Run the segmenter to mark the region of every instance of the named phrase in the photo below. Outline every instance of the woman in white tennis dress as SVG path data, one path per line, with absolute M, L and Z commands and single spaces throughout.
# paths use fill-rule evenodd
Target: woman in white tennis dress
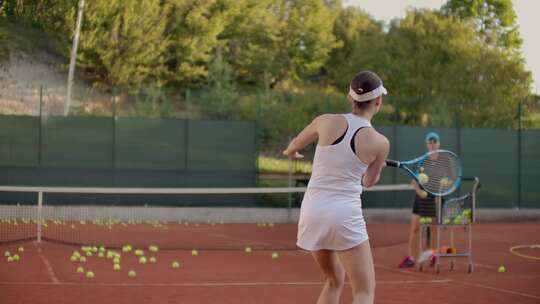
M 356 75 L 352 80 L 347 98 L 352 106 L 352 112 L 347 114 L 324 114 L 314 119 L 289 145 L 283 153 L 291 157 L 301 157 L 298 151 L 317 140 L 312 175 L 302 203 L 298 228 L 298 246 L 311 252 L 326 279 L 317 303 L 338 303 L 344 283 L 346 274 L 351 284 L 353 293 L 353 303 L 373 303 L 375 286 L 374 266 L 365 223 L 362 213 L 362 205 L 360 196 L 364 187 L 369 187 L 377 183 L 389 151 L 389 144 L 387 139 L 372 128 L 370 121 L 380 109 L 383 95 L 386 91 L 380 78 L 374 72 L 364 71 Z

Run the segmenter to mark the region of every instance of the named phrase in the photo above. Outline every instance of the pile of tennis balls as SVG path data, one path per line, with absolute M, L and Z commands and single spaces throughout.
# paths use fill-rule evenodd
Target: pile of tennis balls
M 5 256 L 6 260 L 8 263 L 19 262 L 22 254 L 24 252 L 24 248 L 23 246 L 19 246 L 17 250 L 18 253 L 14 253 L 12 254 L 11 252 L 6 250 L 4 253 L 4 258 Z
M 453 217 L 446 217 L 446 215 L 443 219 L 443 224 L 446 225 L 459 225 L 468 224 L 472 222 L 472 212 L 470 208 L 467 208 L 462 210 L 462 212 L 458 214 Z
M 430 217 L 421 217 L 419 221 L 420 221 L 420 224 L 431 224 L 433 221 L 434 220 Z

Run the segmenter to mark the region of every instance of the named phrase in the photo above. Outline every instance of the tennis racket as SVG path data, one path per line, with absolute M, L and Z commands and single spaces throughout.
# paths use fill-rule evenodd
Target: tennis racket
M 406 161 L 386 160 L 387 166 L 399 168 L 408 173 L 418 184 L 423 190 L 436 196 L 444 196 L 449 194 L 456 190 L 460 184 L 462 176 L 462 163 L 459 157 L 453 152 L 445 150 L 436 150 L 427 153 L 417 158 Z

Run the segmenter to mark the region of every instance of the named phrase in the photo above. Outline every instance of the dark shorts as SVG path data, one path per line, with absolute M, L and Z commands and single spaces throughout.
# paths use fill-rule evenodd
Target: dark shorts
M 435 199 L 431 197 L 432 198 L 429 197 L 424 199 L 417 197 L 416 197 L 414 202 L 413 209 L 412 213 L 424 217 L 436 217 L 436 208 Z

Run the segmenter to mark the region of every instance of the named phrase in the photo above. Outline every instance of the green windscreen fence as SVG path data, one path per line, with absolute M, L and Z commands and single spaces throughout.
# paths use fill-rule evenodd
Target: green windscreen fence
M 540 130 L 523 130 L 521 133 L 521 155 L 520 166 L 521 172 L 520 176 L 521 194 L 519 203 L 522 208 L 540 208 Z
M 257 185 L 257 154 L 266 152 L 258 150 L 255 122 L 194 120 L 123 117 L 56 117 L 0 116 L 0 185 L 80 186 L 107 187 L 253 187 Z M 498 208 L 540 208 L 540 130 L 516 130 L 461 128 L 430 128 L 393 125 L 375 127 L 387 137 L 391 144 L 390 159 L 405 160 L 414 158 L 426 152 L 424 137 L 429 130 L 439 132 L 441 139 L 441 148 L 454 151 L 463 158 L 465 176 L 475 176 L 480 178 L 482 187 L 478 194 L 479 207 Z M 363 196 L 363 205 L 368 208 L 411 208 L 414 194 L 410 191 L 389 191 L 385 192 L 366 192 Z M 380 184 L 396 184 L 409 183 L 410 179 L 405 173 L 393 168 L 384 168 Z M 229 199 L 208 203 L 212 205 L 261 205 L 247 195 L 240 199 L 231 194 Z M 1 193 L 0 198 L 4 201 L 16 202 L 27 194 Z M 100 202 L 97 198 L 63 197 L 59 202 L 71 200 L 76 203 Z M 127 197 L 114 199 L 119 204 L 126 204 L 138 199 Z M 167 200 L 160 199 L 161 204 L 175 204 L 174 198 Z M 186 204 L 194 205 L 203 204 L 195 198 Z
M 197 121 L 173 119 L 85 117 L 46 117 L 0 116 L 0 185 L 103 187 L 254 187 L 256 183 L 256 164 L 255 123 L 240 121 Z M 58 203 L 93 204 L 113 199 L 118 205 L 142 200 L 140 196 L 85 196 L 48 194 L 46 198 Z M 205 200 L 210 204 L 238 203 L 242 205 L 249 205 L 249 196 L 244 196 L 238 200 L 232 196 L 226 200 Z M 149 204 L 158 199 L 160 204 L 176 204 L 175 196 L 149 197 L 143 200 Z M 17 202 L 32 194 L 1 193 L 2 201 Z M 191 200 L 182 197 L 189 204 L 197 205 L 198 197 Z

